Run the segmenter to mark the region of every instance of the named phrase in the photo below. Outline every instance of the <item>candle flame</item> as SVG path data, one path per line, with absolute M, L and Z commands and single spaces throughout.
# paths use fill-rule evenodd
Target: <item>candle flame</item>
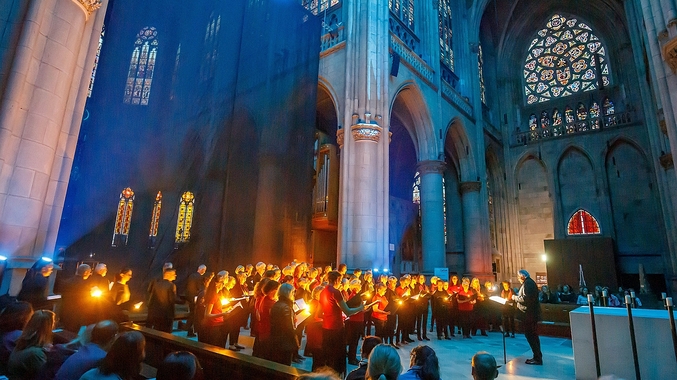
M 230 301 L 226 298 L 221 298 L 221 304 L 223 305 L 227 305 Z
M 102 295 L 102 291 L 97 288 L 93 288 L 95 289 L 92 289 L 91 294 L 92 297 L 101 297 Z
M 142 306 L 143 302 L 139 302 L 134 305 L 134 309 L 138 310 Z

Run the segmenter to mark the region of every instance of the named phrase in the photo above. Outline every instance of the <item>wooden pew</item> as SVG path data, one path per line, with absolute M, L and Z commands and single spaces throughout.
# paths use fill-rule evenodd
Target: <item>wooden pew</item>
M 572 304 L 540 304 L 541 312 L 541 321 L 539 322 L 538 329 L 539 335 L 567 338 L 571 338 L 571 333 L 569 313 L 570 311 L 580 307 L 580 305 Z
M 245 379 L 275 379 L 286 380 L 295 379 L 307 371 L 283 365 L 259 358 L 210 345 L 151 329 L 132 323 L 127 323 L 120 326 L 122 331 L 140 331 L 146 339 L 146 358 L 145 363 L 156 368 L 161 364 L 168 353 L 175 351 L 189 351 L 196 355 L 204 371 L 204 379 L 215 379 L 226 378 L 230 380 Z

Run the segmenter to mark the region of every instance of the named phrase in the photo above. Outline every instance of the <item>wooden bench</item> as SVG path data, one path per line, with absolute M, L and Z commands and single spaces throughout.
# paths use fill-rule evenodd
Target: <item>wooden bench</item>
M 121 331 L 140 331 L 146 339 L 146 356 L 145 363 L 154 367 L 158 367 L 169 353 L 175 351 L 189 351 L 196 355 L 204 371 L 204 379 L 210 379 L 226 378 L 230 380 L 245 379 L 274 379 L 287 380 L 294 379 L 308 372 L 289 366 L 283 365 L 237 352 L 199 342 L 151 329 L 132 323 L 127 323 L 120 326 Z
M 539 322 L 538 329 L 539 335 L 567 338 L 571 338 L 571 333 L 569 312 L 579 307 L 581 305 L 571 304 L 541 304 L 541 321 Z

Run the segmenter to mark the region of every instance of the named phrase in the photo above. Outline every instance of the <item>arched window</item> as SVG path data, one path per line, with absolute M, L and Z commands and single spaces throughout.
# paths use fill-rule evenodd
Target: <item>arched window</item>
M 317 15 L 317 14 L 326 10 L 331 7 L 332 7 L 340 2 L 340 0 L 303 0 L 302 3 L 303 6 L 314 14 Z
M 389 0 L 389 8 L 410 30 L 414 31 L 414 16 L 415 12 L 414 5 L 415 0 Z
M 479 77 L 480 93 L 480 97 L 483 104 L 486 104 L 486 91 L 483 70 L 483 55 L 482 48 L 481 44 L 479 45 L 478 46 L 478 63 Z
M 162 201 L 162 195 L 161 191 L 158 191 L 155 201 L 153 205 L 150 227 L 149 232 L 149 248 L 155 248 L 156 239 L 158 232 L 159 223 L 161 211 Z
M 413 188 L 412 193 L 412 197 L 413 203 L 420 205 L 420 186 L 421 182 L 420 177 L 420 173 L 416 171 L 414 178 L 414 182 L 412 188 Z
M 545 28 L 538 31 L 537 35 L 530 44 L 524 66 L 525 94 L 528 104 L 532 104 L 566 96 L 585 91 L 590 91 L 609 84 L 609 69 L 606 57 L 606 51 L 598 37 L 594 34 L 589 26 L 575 18 L 568 18 L 562 15 L 554 14 L 547 23 Z
M 560 112 L 556 107 L 553 111 L 552 115 L 553 135 L 553 136 L 557 136 L 561 135 L 562 120 L 562 116 Z
M 599 224 L 595 218 L 588 212 L 582 209 L 578 209 L 570 219 L 568 225 L 568 235 L 578 235 L 599 234 L 601 233 L 600 229 Z
M 566 132 L 569 133 L 573 133 L 575 130 L 575 119 L 574 114 L 572 108 L 567 105 L 565 108 L 565 112 Z
M 454 71 L 454 65 L 453 38 L 452 25 L 451 0 L 439 0 L 438 8 L 440 55 L 440 61 L 451 70 Z
M 201 81 L 210 81 L 214 74 L 218 57 L 218 35 L 220 30 L 221 16 L 212 13 L 210 17 L 210 21 L 207 23 L 204 40 L 204 47 L 205 55 L 200 68 L 200 77 Z
M 598 104 L 598 103 L 593 101 L 589 109 L 590 124 L 592 129 L 599 129 L 599 124 L 600 108 Z
M 616 124 L 617 120 L 615 114 L 615 109 L 614 104 L 607 96 L 603 101 L 603 111 L 605 122 L 605 124 L 609 126 L 614 125 Z
M 550 126 L 550 119 L 547 111 L 542 111 L 541 114 L 541 128 L 544 129 L 548 129 Z
M 588 115 L 587 109 L 583 103 L 579 103 L 577 107 L 577 112 L 578 126 L 577 131 L 585 131 L 588 129 L 586 120 Z
M 192 225 L 194 210 L 194 193 L 187 191 L 182 194 L 182 196 L 180 200 L 175 237 L 175 243 L 187 243 L 190 239 L 190 233 Z
M 115 222 L 114 232 L 111 245 L 116 248 L 121 243 L 127 246 L 128 237 L 130 228 L 134 199 L 135 198 L 134 191 L 129 187 L 122 190 L 118 204 Z
M 137 35 L 131 57 L 130 62 L 124 96 L 124 103 L 136 105 L 148 105 L 158 47 L 157 32 L 156 27 L 144 27 Z

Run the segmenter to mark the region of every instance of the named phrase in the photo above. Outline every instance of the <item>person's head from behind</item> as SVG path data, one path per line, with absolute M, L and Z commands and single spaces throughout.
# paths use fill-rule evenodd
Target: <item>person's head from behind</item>
M 340 272 L 336 271 L 331 271 L 327 273 L 327 280 L 329 284 L 335 287 L 337 287 L 340 283 L 342 276 Z
M 279 300 L 292 301 L 294 300 L 294 286 L 288 283 L 284 283 L 278 288 L 277 293 L 277 297 Z
M 21 336 L 17 339 L 16 348 L 19 351 L 29 347 L 43 347 L 52 343 L 52 331 L 55 326 L 55 313 L 47 310 L 39 310 L 33 313 L 23 330 Z
M 383 344 L 378 344 L 372 351 L 369 357 L 367 369 L 365 377 L 366 380 L 396 380 L 402 370 L 400 358 L 398 354 L 392 346 Z
M 313 289 L 312 294 L 311 296 L 313 300 L 319 300 L 321 292 L 324 290 L 324 287 L 320 285 L 318 285 Z
M 105 375 L 115 374 L 119 376 L 123 379 L 131 379 L 138 375 L 141 369 L 141 364 L 145 358 L 145 338 L 139 331 L 128 331 L 119 335 L 112 345 L 106 356 L 102 361 L 99 368 L 101 373 Z
M 196 380 L 202 378 L 202 370 L 196 356 L 190 352 L 186 351 L 178 351 L 168 354 L 167 356 L 158 368 L 156 379 L 159 380 Z
M 81 277 L 85 280 L 89 278 L 92 272 L 91 266 L 83 263 L 84 264 L 80 264 L 76 270 L 76 276 Z
M 278 282 L 274 280 L 270 280 L 263 285 L 262 293 L 266 296 L 272 299 L 274 299 L 278 289 L 280 286 L 279 282 Z
M 498 377 L 498 373 L 496 361 L 494 357 L 488 353 L 483 351 L 475 354 L 472 359 L 472 375 L 474 380 L 490 380 L 494 379 Z
M 118 326 L 116 322 L 109 320 L 105 320 L 99 322 L 95 324 L 91 332 L 91 342 L 96 344 L 101 347 L 105 350 L 109 349 L 118 333 Z
M 382 343 L 382 339 L 376 336 L 366 336 L 363 341 L 361 349 L 361 355 L 362 359 L 367 360 L 369 357 L 374 348 L 378 345 Z
M 418 373 L 421 380 L 437 380 L 440 378 L 439 361 L 434 350 L 428 346 L 424 345 L 420 345 L 412 349 L 410 356 L 410 367 L 416 366 L 420 368 Z
M 321 367 L 313 372 L 304 374 L 298 377 L 297 376 L 297 380 L 342 380 L 338 373 L 335 372 L 332 368 L 328 367 Z
M 0 333 L 4 333 L 19 330 L 23 330 L 26 325 L 33 315 L 33 309 L 30 303 L 22 301 L 8 304 L 5 308 L 0 311 Z

